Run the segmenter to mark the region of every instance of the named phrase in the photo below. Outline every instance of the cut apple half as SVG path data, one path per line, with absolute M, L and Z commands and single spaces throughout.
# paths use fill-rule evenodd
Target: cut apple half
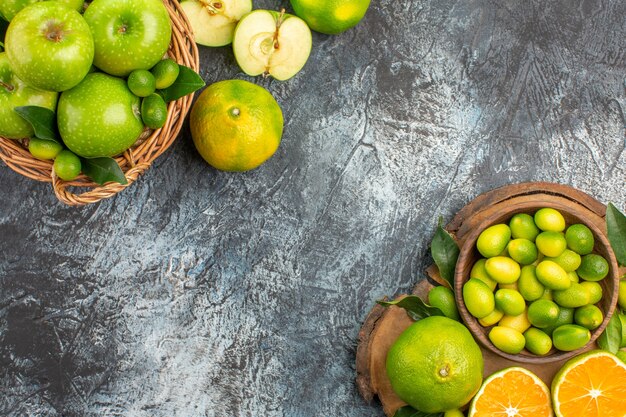
M 233 51 L 238 64 L 246 74 L 254 76 L 262 74 L 270 75 L 279 80 L 286 80 L 292 77 L 302 69 L 310 55 L 312 44 L 311 32 L 307 24 L 301 19 L 296 16 L 285 13 L 283 9 L 280 13 L 274 11 L 262 10 L 255 10 L 242 18 L 236 27 L 233 42 Z
M 228 45 L 232 42 L 234 30 L 240 18 L 252 10 L 252 0 L 184 0 L 181 5 L 191 25 L 195 38 L 196 43 L 207 46 L 215 47 Z

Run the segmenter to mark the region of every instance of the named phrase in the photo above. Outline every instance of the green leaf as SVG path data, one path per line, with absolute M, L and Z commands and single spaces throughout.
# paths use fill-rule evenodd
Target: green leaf
M 175 82 L 169 87 L 160 91 L 161 95 L 166 102 L 174 101 L 198 90 L 206 85 L 203 79 L 192 69 L 183 65 L 180 65 L 180 72 Z
M 622 266 L 626 266 L 626 216 L 622 213 L 610 202 L 607 207 L 606 216 L 606 222 L 608 238 L 615 254 L 618 262 Z
M 107 157 L 101 157 L 99 158 L 81 158 L 82 168 L 82 172 L 89 177 L 95 182 L 101 185 L 107 182 L 116 182 L 122 184 L 128 184 L 125 176 L 117 162 L 113 158 Z
M 603 332 L 597 340 L 598 346 L 602 349 L 610 352 L 614 354 L 619 350 L 621 341 L 622 333 L 622 324 L 617 313 L 613 314 L 607 326 Z
M 394 306 L 404 308 L 411 319 L 417 321 L 430 316 L 444 316 L 443 312 L 439 308 L 428 305 L 419 297 L 414 295 L 410 295 L 401 299 L 388 302 L 386 301 L 377 301 L 377 303 L 385 307 Z
M 394 417 L 442 417 L 445 413 L 427 413 L 420 411 L 416 410 L 410 406 L 405 406 L 398 409 L 394 415 Z
M 440 217 L 438 226 L 434 237 L 431 243 L 431 254 L 439 270 L 441 277 L 447 281 L 453 289 L 454 286 L 454 274 L 457 261 L 460 251 L 458 245 L 446 230 L 442 226 L 442 218 Z
M 56 114 L 51 110 L 47 108 L 35 106 L 22 106 L 20 107 L 15 107 L 14 110 L 33 127 L 36 137 L 40 139 L 52 141 L 59 143 L 61 143 L 58 133 L 57 127 Z

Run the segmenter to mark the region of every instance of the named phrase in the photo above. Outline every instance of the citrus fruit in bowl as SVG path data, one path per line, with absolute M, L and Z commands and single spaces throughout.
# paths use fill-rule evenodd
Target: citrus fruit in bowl
M 545 363 L 566 359 L 590 348 L 606 326 L 616 306 L 619 288 L 618 268 L 615 256 L 596 214 L 560 196 L 542 195 L 540 199 L 520 197 L 509 202 L 508 209 L 495 211 L 478 219 L 462 241 L 455 273 L 455 296 L 460 316 L 477 340 L 488 349 L 501 356 L 521 363 Z M 480 285 L 487 278 L 496 286 Z

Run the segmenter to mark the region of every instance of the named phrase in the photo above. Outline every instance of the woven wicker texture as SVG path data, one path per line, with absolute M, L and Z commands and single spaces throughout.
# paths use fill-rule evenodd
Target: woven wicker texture
M 181 130 L 184 120 L 192 104 L 193 93 L 168 104 L 168 116 L 165 124 L 161 129 L 145 132 L 137 143 L 123 154 L 115 158 L 125 174 L 128 183 L 124 185 L 116 183 L 108 183 L 101 186 L 92 182 L 88 177 L 82 175 L 70 182 L 63 181 L 54 174 L 51 161 L 40 161 L 31 156 L 27 148 L 28 140 L 13 140 L 0 137 L 0 158 L 14 171 L 34 180 L 52 183 L 54 191 L 59 200 L 68 205 L 77 206 L 93 203 L 111 197 L 131 185 L 144 172 L 151 166 L 152 162 L 171 146 Z M 172 39 L 167 55 L 178 63 L 199 71 L 199 56 L 190 25 L 177 0 L 163 0 L 172 21 Z

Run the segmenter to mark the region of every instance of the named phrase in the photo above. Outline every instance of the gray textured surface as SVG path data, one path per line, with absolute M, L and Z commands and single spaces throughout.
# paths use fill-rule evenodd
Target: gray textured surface
M 273 93 L 284 110 L 286 123 L 282 146 L 271 160 L 253 173 L 231 174 L 214 171 L 196 155 L 186 127 L 180 139 L 140 181 L 114 199 L 76 210 L 57 203 L 49 185 L 32 182 L 0 165 L 0 416 L 382 416 L 380 406 L 365 404 L 356 392 L 354 362 L 357 330 L 376 299 L 412 288 L 429 262 L 427 248 L 439 214 L 448 219 L 477 194 L 515 181 L 546 180 L 571 184 L 602 200 L 625 206 L 626 156 L 625 147 L 626 5 L 623 1 L 428 1 L 388 0 L 373 3 L 362 25 L 339 36 L 314 35 L 314 50 L 303 72 L 288 82 L 254 79 Z M 230 49 L 202 49 L 202 76 L 209 82 L 240 77 Z M 273 7 L 269 0 L 254 6 Z

